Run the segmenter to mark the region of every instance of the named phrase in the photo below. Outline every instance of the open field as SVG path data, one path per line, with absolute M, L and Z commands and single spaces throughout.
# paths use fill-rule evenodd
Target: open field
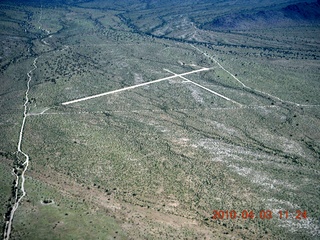
M 215 11 L 207 0 L 191 9 L 190 1 L 185 1 L 180 9 L 169 8 L 166 0 L 156 7 L 152 1 L 143 2 L 132 0 L 129 7 L 124 1 L 87 1 L 82 3 L 70 1 L 37 4 L 32 2 L 15 6 L 6 1 L 0 4 L 2 12 L 0 38 L 4 46 L 1 50 L 0 129 L 0 147 L 1 215 L 8 215 L 16 192 L 19 197 L 23 186 L 26 193 L 14 215 L 11 239 L 285 239 L 317 239 L 320 235 L 320 161 L 320 136 L 319 25 L 298 26 L 290 30 L 282 28 L 270 29 L 214 31 L 201 28 L 208 20 L 205 16 L 224 14 L 229 1 L 217 3 Z M 236 211 L 239 219 L 211 219 L 213 210 Z M 22 129 L 22 151 L 30 157 L 28 170 L 23 174 L 25 157 L 17 151 L 20 129 Z M 11 171 L 14 166 L 18 177 L 25 176 L 25 185 L 20 181 L 17 189 Z M 271 210 L 273 219 L 259 219 L 260 210 Z M 255 219 L 241 219 L 242 210 L 254 211 Z M 251 7 L 258 9 L 277 1 L 264 1 Z M 296 220 L 296 210 L 306 211 L 308 216 Z M 23 116 L 28 79 L 30 83 L 26 112 Z M 288 219 L 279 217 L 279 210 L 288 211 Z M 230 12 L 240 11 L 241 5 L 232 5 Z M 25 115 L 25 126 L 20 127 Z M 4 225 L 6 217 L 0 223 Z

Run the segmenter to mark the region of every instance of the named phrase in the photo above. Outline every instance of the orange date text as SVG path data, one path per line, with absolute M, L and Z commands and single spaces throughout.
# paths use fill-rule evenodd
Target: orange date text
M 275 217 L 279 218 L 280 219 L 287 219 L 291 218 L 299 220 L 303 219 L 307 219 L 307 211 L 305 210 L 298 210 L 297 209 L 295 213 L 289 213 L 289 211 L 287 210 L 280 210 L 276 212 L 269 210 L 261 210 L 257 212 L 256 212 L 252 210 L 245 210 L 238 212 L 234 210 L 213 210 L 212 214 L 213 214 L 211 218 L 214 219 L 246 219 L 254 219 L 256 218 L 264 220 L 269 220 Z

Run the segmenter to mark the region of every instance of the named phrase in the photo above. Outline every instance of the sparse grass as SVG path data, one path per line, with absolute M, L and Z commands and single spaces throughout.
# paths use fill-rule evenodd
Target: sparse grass
M 12 168 L 8 165 L 12 162 L 11 161 L 2 156 L 0 156 L 0 205 L 1 203 L 0 213 L 1 217 L 0 222 L 1 226 L 4 226 L 4 217 L 7 212 L 8 208 L 7 209 L 11 195 L 12 181 L 15 179 L 11 176 L 11 172 Z
M 11 239 L 99 239 L 126 239 L 128 238 L 121 229 L 118 223 L 104 212 L 97 209 L 94 211 L 88 208 L 87 204 L 79 199 L 74 198 L 57 191 L 53 188 L 43 183 L 28 177 L 26 186 L 29 191 L 23 203 L 20 207 L 20 211 L 16 215 L 14 223 L 14 231 Z M 43 199 L 50 199 L 54 200 L 54 204 L 46 205 L 42 204 Z
M 117 15 L 123 11 L 75 7 L 69 4 L 68 8 L 24 8 L 23 14 L 31 13 L 28 24 L 18 27 L 27 30 L 23 36 L 38 35 L 37 39 L 19 39 L 15 44 L 10 43 L 4 51 L 9 64 L 11 55 L 16 60 L 3 69 L 0 124 L 2 139 L 0 150 L 11 155 L 15 151 L 22 118 L 22 108 L 26 79 L 34 58 L 38 56 L 37 69 L 33 72 L 28 113 L 38 113 L 50 107 L 43 115 L 28 116 L 21 146 L 31 159 L 26 186 L 27 195 L 14 218 L 13 239 L 96 239 L 109 237 L 138 239 L 149 238 L 155 239 L 236 238 L 254 239 L 258 237 L 287 239 L 312 238 L 319 234 L 319 189 L 317 181 L 319 177 L 319 106 L 300 107 L 279 101 L 253 90 L 243 87 L 209 58 L 186 43 L 145 35 L 125 24 Z M 306 35 L 278 31 L 266 31 L 199 33 L 212 44 L 196 46 L 212 56 L 248 86 L 286 100 L 302 104 L 319 104 L 318 62 L 311 56 L 320 52 L 314 47 L 319 45 L 314 39 L 317 29 L 303 29 Z M 202 67 L 215 67 L 210 71 L 185 76 L 191 80 L 241 103 L 241 107 L 189 83 L 183 83 L 184 79 L 177 78 L 63 107 L 62 102 L 113 90 L 169 76 L 168 69 L 178 74 L 194 70 Z M 274 210 L 273 220 L 210 220 L 214 210 L 235 210 L 240 214 L 245 209 L 254 211 L 257 217 L 260 210 Z M 308 211 L 308 221 L 299 229 L 297 220 L 281 222 L 275 212 L 279 209 L 288 210 L 292 213 L 300 209 Z M 156 17 L 147 24 L 148 16 L 135 22 L 143 30 L 161 23 Z M 190 34 L 182 29 L 189 24 L 181 20 L 179 30 L 168 35 L 175 38 Z M 9 167 L 4 167 L 1 174 L 7 180 Z M 40 203 L 45 199 L 52 199 L 55 204 L 45 205 Z M 4 181 L 4 192 L 9 190 L 10 183 Z M 288 49 L 287 44 L 295 41 L 295 47 Z M 138 11 L 125 16 L 139 17 Z M 158 15 L 169 11 L 162 7 Z M 7 198 L 6 194 L 1 194 L 1 201 Z M 11 32 L 15 26 L 8 25 Z M 26 54 L 27 46 L 32 50 Z M 85 3 L 80 6 L 87 6 L 92 3 Z M 110 6 L 104 2 L 100 6 Z

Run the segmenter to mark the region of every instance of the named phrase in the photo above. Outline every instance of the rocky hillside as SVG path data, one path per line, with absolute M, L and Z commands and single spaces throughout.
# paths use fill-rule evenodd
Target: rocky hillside
M 254 29 L 261 28 L 276 27 L 293 26 L 309 24 L 320 24 L 320 0 L 316 2 L 310 3 L 304 2 L 296 4 L 289 5 L 280 9 L 276 10 L 264 10 L 252 13 L 240 13 L 222 16 L 217 18 L 210 22 L 203 25 L 202 28 L 212 30 L 215 29 L 235 29 L 242 30 L 256 28 Z

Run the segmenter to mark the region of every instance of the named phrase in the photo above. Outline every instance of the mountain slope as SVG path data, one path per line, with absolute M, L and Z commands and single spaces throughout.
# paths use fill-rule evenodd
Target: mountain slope
M 208 30 L 217 29 L 237 29 L 242 30 L 256 28 L 267 28 L 271 26 L 276 27 L 293 26 L 309 24 L 316 24 L 320 23 L 320 1 L 318 0 L 317 2 L 309 3 L 305 2 L 296 4 L 289 5 L 285 7 L 278 10 L 271 10 L 261 11 L 253 13 L 239 13 L 235 14 L 227 15 L 217 18 L 210 22 L 203 25 L 203 28 Z

